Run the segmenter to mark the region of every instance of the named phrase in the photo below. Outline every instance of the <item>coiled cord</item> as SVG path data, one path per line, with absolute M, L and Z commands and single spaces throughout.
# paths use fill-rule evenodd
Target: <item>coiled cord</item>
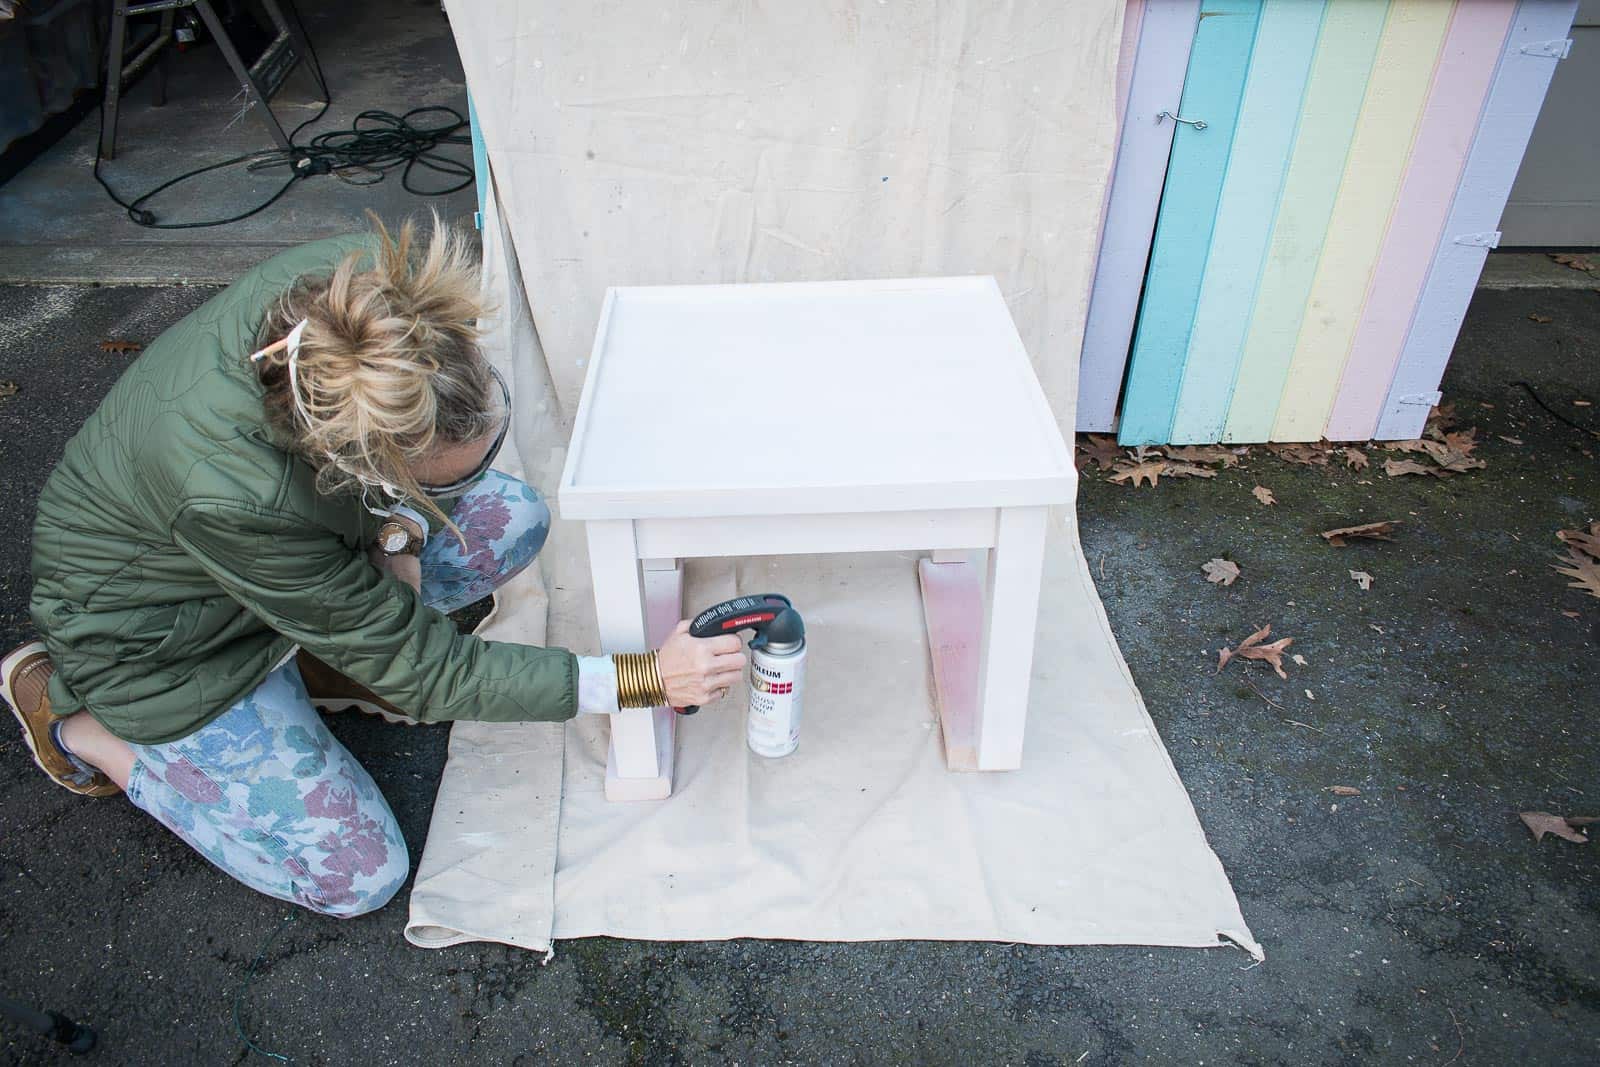
M 382 181 L 389 171 L 400 168 L 402 188 L 417 196 L 442 196 L 470 186 L 476 178 L 471 164 L 440 153 L 445 146 L 471 145 L 469 120 L 454 108 L 437 105 L 414 108 L 400 115 L 377 109 L 362 110 L 348 129 L 324 131 L 302 145 L 297 138 L 306 127 L 320 120 L 332 104 L 329 92 L 314 115 L 302 121 L 289 135 L 291 150 L 276 148 L 242 154 L 185 172 L 130 200 L 123 200 L 101 173 L 102 160 L 97 136 L 93 176 L 136 226 L 171 230 L 210 227 L 234 223 L 258 214 L 284 196 L 296 182 L 317 175 L 330 175 L 350 184 L 373 185 Z M 162 221 L 146 204 L 173 186 L 239 164 L 252 173 L 287 167 L 290 174 L 276 191 L 250 209 L 222 218 L 194 221 Z M 442 189 L 419 188 L 412 179 L 417 168 L 458 179 Z M 306 59 L 314 66 L 319 84 L 325 85 L 321 64 L 292 2 L 289 9 L 310 49 Z M 103 101 L 100 124 L 104 125 Z

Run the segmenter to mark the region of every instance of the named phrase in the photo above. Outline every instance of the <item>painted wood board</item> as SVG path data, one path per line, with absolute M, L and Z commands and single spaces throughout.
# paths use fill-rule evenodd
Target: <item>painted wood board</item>
M 1387 13 L 1388 0 L 1336 0 L 1327 7 L 1302 106 L 1302 112 L 1272 232 L 1223 433 L 1225 442 L 1263 442 L 1269 437 L 1345 163 Z
M 1254 41 L 1262 0 L 1208 0 L 1192 47 L 1179 117 L 1206 123 L 1204 129 L 1182 122 L 1176 131 L 1140 308 L 1119 424 L 1118 438 L 1125 446 L 1166 442 L 1183 374 L 1183 366 Z
M 1120 138 L 1126 116 L 1128 95 L 1136 62 L 1139 33 L 1144 11 L 1144 0 L 1128 0 L 1124 13 L 1117 69 L 1116 112 L 1115 128 Z M 1096 246 L 1103 239 L 1112 192 L 1117 183 L 1116 154 L 1113 150 L 1112 166 L 1103 194 Z
M 1365 441 L 1374 435 L 1379 414 L 1433 259 L 1516 6 L 1516 0 L 1478 0 L 1456 5 L 1395 209 L 1372 277 L 1324 435 L 1331 440 Z
M 1548 43 L 1565 40 L 1576 10 L 1576 0 L 1521 0 L 1433 262 L 1374 434 L 1379 439 L 1414 439 L 1421 434 L 1489 248 L 1498 238 L 1496 228 L 1558 61 Z
M 1393 0 L 1375 59 L 1338 194 L 1274 422 L 1273 439 L 1280 441 L 1316 441 L 1322 437 L 1392 213 L 1454 6 L 1449 0 Z
M 1119 125 L 1125 116 L 1136 60 L 1140 29 L 1144 14 L 1145 0 L 1126 0 L 1117 71 L 1116 112 Z
M 1105 432 L 1112 431 L 1173 135 L 1173 124 L 1156 118 L 1159 112 L 1177 110 L 1199 10 L 1199 0 L 1144 0 L 1137 51 L 1115 163 L 1115 179 L 1109 195 L 1080 358 L 1077 430 Z
M 1220 438 L 1285 174 L 1325 7 L 1323 0 L 1266 0 L 1258 29 L 1190 338 L 1182 385 L 1168 440 L 1174 443 L 1216 442 Z

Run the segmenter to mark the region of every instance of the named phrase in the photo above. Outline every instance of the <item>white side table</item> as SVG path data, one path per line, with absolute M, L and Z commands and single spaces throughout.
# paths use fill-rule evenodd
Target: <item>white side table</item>
M 681 615 L 682 559 L 689 557 L 930 549 L 919 566 L 947 761 L 951 770 L 1002 770 L 1020 767 L 1048 507 L 1074 498 L 1076 470 L 995 282 L 988 276 L 884 281 L 612 288 L 604 302 L 558 498 L 563 518 L 585 520 L 601 645 L 608 652 L 640 652 L 659 643 Z M 606 794 L 613 799 L 660 799 L 671 793 L 675 714 L 661 707 L 613 715 Z M 970 549 L 988 549 L 987 581 L 969 560 Z

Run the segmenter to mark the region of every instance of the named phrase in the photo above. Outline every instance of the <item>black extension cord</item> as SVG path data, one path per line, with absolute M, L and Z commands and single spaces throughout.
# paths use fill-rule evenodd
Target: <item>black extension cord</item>
M 251 217 L 275 203 L 298 181 L 317 175 L 331 175 L 350 184 L 371 185 L 382 181 L 390 170 L 401 168 L 402 187 L 417 196 L 445 195 L 470 186 L 476 178 L 472 166 L 436 152 L 443 145 L 470 145 L 469 121 L 456 110 L 445 106 L 418 107 L 399 115 L 373 108 L 359 113 L 350 128 L 323 132 L 302 145 L 297 139 L 302 130 L 321 119 L 332 104 L 329 92 L 315 114 L 298 124 L 289 135 L 291 151 L 276 148 L 246 153 L 185 172 L 126 202 L 101 175 L 100 141 L 97 136 L 93 175 L 112 200 L 123 209 L 134 224 L 151 229 L 187 229 L 225 225 Z M 181 183 L 211 172 L 243 164 L 250 173 L 285 167 L 290 171 L 284 183 L 269 197 L 248 210 L 223 218 L 199 221 L 163 222 L 145 205 L 157 195 Z M 412 171 L 418 167 L 461 179 L 442 189 L 420 189 L 413 184 Z M 309 47 L 310 56 L 302 57 L 315 67 L 319 83 L 326 86 L 320 62 L 293 2 L 287 5 Z M 443 115 L 446 121 L 430 124 L 415 121 L 419 116 Z M 103 97 L 100 112 L 102 130 L 104 125 Z

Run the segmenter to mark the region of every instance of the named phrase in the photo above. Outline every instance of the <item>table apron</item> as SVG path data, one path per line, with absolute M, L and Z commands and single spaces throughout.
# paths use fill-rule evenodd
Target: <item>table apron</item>
M 637 557 L 648 559 L 945 549 L 989 548 L 996 544 L 998 508 L 980 508 L 869 513 L 634 519 Z

